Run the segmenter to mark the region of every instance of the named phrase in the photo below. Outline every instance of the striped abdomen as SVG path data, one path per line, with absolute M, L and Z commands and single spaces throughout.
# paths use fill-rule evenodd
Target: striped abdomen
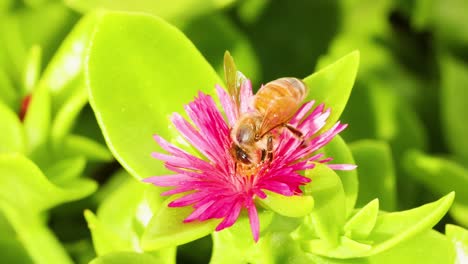
M 290 78 L 281 78 L 268 83 L 259 90 L 256 94 L 253 102 L 253 106 L 260 114 L 264 116 L 264 121 L 261 129 L 263 133 L 279 125 L 287 123 L 294 115 L 300 107 L 308 92 L 307 87 L 302 81 L 296 78 Z

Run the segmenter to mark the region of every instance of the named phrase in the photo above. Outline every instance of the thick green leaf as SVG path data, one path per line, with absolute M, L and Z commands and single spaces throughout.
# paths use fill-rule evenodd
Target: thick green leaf
M 392 213 L 381 213 L 377 218 L 375 225 L 370 234 L 366 236 L 365 240 L 360 241 L 356 241 L 343 236 L 340 239 L 340 243 L 335 246 L 323 243 L 323 241 L 316 239 L 302 242 L 304 249 L 309 252 L 323 256 L 342 259 L 365 257 L 372 256 L 390 250 L 397 245 L 431 229 L 443 216 L 448 210 L 453 201 L 454 193 L 451 193 L 435 202 L 427 204 L 417 208 L 405 211 Z
M 12 109 L 14 109 L 18 108 L 18 99 L 19 95 L 15 88 L 14 87 L 9 77 L 1 67 L 0 69 L 0 101 L 8 106 Z
M 321 238 L 327 245 L 334 246 L 338 244 L 341 231 L 346 219 L 346 200 L 344 190 L 340 178 L 334 171 L 323 164 L 317 164 L 314 169 L 306 171 L 306 176 L 310 178 L 312 182 L 305 186 L 305 194 L 313 197 L 315 201 L 315 207 L 312 213 L 312 217 L 315 231 L 319 238 Z
M 426 155 L 417 151 L 410 151 L 405 157 L 404 164 L 407 171 L 410 175 L 439 195 L 453 191 L 456 193 L 455 201 L 468 206 L 468 195 L 467 191 L 468 181 L 468 170 L 461 166 L 455 162 L 442 158 Z
M 28 152 L 30 153 L 36 151 L 38 147 L 39 147 L 45 144 L 49 138 L 50 130 L 51 117 L 50 108 L 50 96 L 48 90 L 40 87 L 33 92 L 24 120 L 24 127 L 27 138 L 28 146 Z
M 350 149 L 343 139 L 338 135 L 324 147 L 320 151 L 324 153 L 326 157 L 332 157 L 333 161 L 329 163 L 338 164 L 357 164 L 354 159 Z M 358 177 L 357 170 L 345 171 L 340 171 L 338 170 L 334 172 L 340 177 L 346 197 L 347 215 L 348 215 L 353 211 L 358 195 Z
M 30 256 L 34 263 L 47 264 L 45 263 L 58 264 L 64 264 L 73 263 L 63 247 L 53 233 L 47 226 L 39 215 L 35 214 L 35 210 L 28 210 L 23 207 L 18 207 L 15 203 L 10 201 L 2 196 L 0 196 L 0 212 L 3 212 L 8 220 L 15 230 L 15 232 L 22 244 Z M 5 176 L 2 172 L 0 175 Z
M 431 264 L 452 263 L 456 263 L 453 247 L 445 236 L 433 230 L 429 230 L 423 233 L 405 241 L 399 243 L 390 249 L 367 258 L 369 264 L 409 264 L 418 263 Z
M 346 236 L 355 239 L 366 239 L 373 229 L 375 225 L 379 211 L 379 199 L 374 199 L 361 209 L 356 212 L 346 223 L 343 230 Z
M 463 226 L 468 226 L 468 205 L 465 205 L 460 203 L 454 202 L 454 203 L 451 208 L 450 212 L 451 216 L 455 219 L 456 223 L 457 223 Z
M 2 103 L 0 103 L 0 135 L 0 153 L 5 153 L 18 152 L 23 153 L 25 150 L 25 134 L 21 123 L 17 115 L 13 112 L 5 105 Z
M 429 231 L 402 242 L 390 249 L 376 255 L 365 258 L 340 259 L 323 257 L 309 254 L 307 256 L 313 261 L 307 263 L 328 264 L 392 264 L 396 263 L 401 264 L 425 263 L 429 264 L 454 263 L 454 253 L 453 248 L 446 237 L 435 231 L 429 229 Z
M 139 241 L 143 231 L 153 215 L 153 211 L 158 210 L 164 199 L 159 195 L 154 195 L 157 197 L 152 197 L 151 205 L 147 197 L 146 193 L 148 189 L 156 189 L 154 186 L 143 183 L 134 179 L 127 172 L 120 172 L 126 176 L 126 180 L 115 188 L 105 199 L 98 208 L 97 215 L 100 222 L 105 226 L 102 227 L 110 231 L 113 236 L 120 240 L 125 241 L 130 247 L 125 250 L 137 250 L 141 248 Z M 95 247 L 108 247 L 105 240 L 101 245 L 94 243 Z M 99 251 L 99 256 L 107 252 Z M 99 235 L 93 233 L 93 238 Z M 115 207 L 115 204 L 119 204 L 119 207 Z M 118 174 L 113 177 L 119 177 Z
M 75 94 L 72 94 L 67 101 L 65 101 L 63 105 L 57 113 L 53 121 L 51 129 L 51 139 L 52 143 L 55 148 L 60 148 L 63 140 L 66 135 L 70 132 L 74 124 L 76 119 L 80 112 L 87 103 L 88 101 L 88 96 L 87 92 L 85 88 L 84 82 L 80 77 L 80 83 L 79 88 L 75 89 Z
M 124 251 L 133 251 L 132 240 L 127 240 L 117 235 L 101 221 L 89 210 L 85 210 L 84 215 L 91 233 L 93 241 L 94 248 L 96 252 L 97 256 L 102 256 L 113 252 Z
M 357 73 L 359 62 L 359 51 L 355 51 L 340 59 L 334 63 L 316 72 L 304 79 L 304 81 L 309 88 L 309 94 L 306 100 L 315 100 L 319 103 L 325 103 L 326 107 L 330 107 L 332 111 L 326 126 L 322 129 L 324 130 L 333 126 L 338 120 L 345 107 L 351 92 Z
M 82 175 L 86 165 L 86 160 L 82 157 L 72 157 L 74 158 L 65 159 L 57 161 L 49 167 L 44 170 L 44 174 L 54 183 L 60 185 L 75 179 Z
M 157 18 L 140 14 L 118 13 L 106 13 L 100 20 L 90 50 L 87 65 L 87 82 L 90 94 L 90 100 L 103 133 L 112 152 L 122 165 L 138 179 L 145 178 L 161 171 L 163 165 L 151 158 L 150 153 L 155 150 L 156 144 L 152 143 L 152 135 L 156 133 L 167 138 L 170 134 L 168 115 L 174 111 L 181 112 L 183 105 L 188 103 L 196 94 L 196 90 L 212 91 L 215 84 L 222 82 L 215 72 L 185 36 L 174 27 Z M 109 43 L 120 43 L 117 45 L 109 45 Z
M 40 80 L 38 85 L 48 87 L 52 100 L 52 111 L 55 115 L 62 107 L 67 108 L 66 104 L 69 100 L 74 101 L 72 98 L 81 94 L 78 90 L 86 90 L 83 81 L 83 72 L 86 53 L 94 29 L 100 13 L 94 12 L 85 16 L 77 23 L 56 52 L 46 68 Z M 59 120 L 54 121 L 59 123 Z
M 193 210 L 191 207 L 184 207 L 176 208 L 168 207 L 169 203 L 177 197 L 171 197 L 164 202 L 158 211 L 156 211 L 145 230 L 141 239 L 141 246 L 143 250 L 148 251 L 158 250 L 162 248 L 175 246 L 183 244 L 205 236 L 213 232 L 215 228 L 221 221 L 220 219 L 212 219 L 200 222 L 198 221 L 187 223 L 183 223 L 183 220 L 188 217 Z
M 91 231 L 94 247 L 98 256 L 102 256 L 108 254 L 120 251 L 132 251 L 141 252 L 140 237 L 145 227 L 153 215 L 152 210 L 160 209 L 163 199 L 159 194 L 149 192 L 158 189 L 153 186 L 143 183 L 134 179 L 127 173 L 123 171 L 113 176 L 117 178 L 125 177 L 125 181 L 118 184 L 112 184 L 113 190 L 109 191 L 98 209 L 97 217 L 90 211 L 85 211 L 85 216 Z M 173 263 L 175 260 L 175 248 L 167 248 L 151 253 L 156 256 L 166 263 Z
M 131 2 L 124 0 L 65 0 L 65 3 L 70 7 L 80 12 L 85 12 L 94 9 L 102 9 L 118 11 L 143 12 L 146 13 L 156 15 L 172 22 L 184 21 L 190 18 L 225 6 L 235 1 L 233 0 L 210 0 L 201 2 L 196 0 L 181 0 L 174 2 L 146 0 L 136 0 Z
M 468 230 L 458 226 L 452 225 L 448 224 L 450 225 L 446 225 L 446 236 L 450 239 L 454 246 L 455 247 L 458 263 L 462 263 L 466 262 L 468 255 Z
M 129 263 L 148 264 L 159 264 L 174 263 L 172 262 L 168 262 L 162 261 L 156 257 L 155 257 L 149 253 L 124 252 L 123 252 L 114 252 L 116 253 L 111 253 L 104 256 L 99 257 L 91 261 L 90 264 L 125 264 Z
M 22 155 L 0 155 L 0 183 L 0 199 L 7 203 L 14 204 L 16 208 L 20 208 L 31 213 L 36 212 L 40 212 L 47 209 L 64 202 L 80 199 L 94 192 L 97 187 L 95 182 L 88 180 L 79 180 L 67 182 L 67 185 L 64 189 L 54 185 L 47 179 L 36 165 Z
M 75 15 L 59 1 L 49 1 L 39 8 L 19 8 L 0 19 L 0 32 L 3 32 L 0 36 L 0 63 L 4 68 L 15 83 L 22 84 L 22 78 L 29 48 L 33 45 L 39 45 L 43 51 L 43 61 L 47 62 L 66 33 L 75 20 Z
M 318 239 L 314 239 L 302 242 L 301 245 L 304 251 L 313 253 L 318 255 L 323 256 L 334 258 L 343 259 L 354 258 L 364 256 L 372 249 L 371 245 L 365 243 L 361 243 L 345 236 L 341 236 L 338 245 L 333 246 L 329 244 L 323 243 L 323 241 Z
M 245 23 L 246 24 L 251 24 L 258 20 L 260 16 L 267 6 L 270 4 L 268 0 L 252 0 L 250 1 L 243 1 L 239 3 L 238 7 L 238 11 L 237 13 L 241 21 Z
M 89 138 L 77 135 L 68 135 L 64 140 L 60 150 L 65 156 L 85 156 L 88 160 L 97 161 L 109 161 L 113 159 L 113 156 L 105 146 Z
M 291 217 L 302 217 L 307 215 L 311 213 L 314 207 L 314 200 L 312 196 L 305 195 L 301 196 L 296 195 L 292 196 L 286 196 L 269 191 L 265 191 L 267 198 L 263 199 L 257 199 L 257 201 L 263 206 L 281 215 Z
M 392 155 L 390 147 L 385 142 L 372 140 L 363 140 L 361 141 L 355 142 L 350 145 L 353 155 L 356 161 L 359 179 L 360 184 L 359 195 L 357 205 L 359 206 L 363 206 L 372 200 L 378 197 L 381 210 L 391 211 L 396 209 L 396 188 L 394 167 Z
M 414 209 L 398 212 L 379 215 L 375 226 L 370 235 L 367 239 L 374 241 L 373 247 L 369 254 L 372 255 L 382 252 L 398 244 L 407 239 L 433 227 L 444 215 L 449 209 L 453 201 L 455 194 L 452 192 L 435 202 L 429 203 Z
M 463 121 L 468 114 L 468 109 L 466 106 L 466 102 L 468 99 L 468 89 L 466 88 L 468 84 L 468 65 L 467 65 L 454 58 L 447 55 L 442 57 L 441 58 L 441 68 L 442 86 L 441 103 L 442 119 L 443 123 L 442 127 L 446 141 L 453 152 L 463 159 L 464 163 L 468 165 L 468 139 L 466 136 L 466 131 L 468 131 L 468 123 Z
M 28 94 L 32 92 L 36 84 L 39 77 L 41 71 L 41 67 L 42 51 L 41 47 L 37 45 L 33 45 L 30 49 L 27 58 L 25 69 L 23 76 L 24 80 L 23 81 L 23 90 L 24 90 L 23 94 Z
M 233 226 L 227 229 L 212 234 L 213 240 L 213 251 L 210 263 L 228 264 L 243 263 L 275 263 L 273 255 L 270 246 L 274 243 L 275 233 L 262 232 L 271 224 L 274 214 L 268 211 L 259 211 L 260 231 L 260 238 L 258 242 L 254 242 L 248 217 L 240 217 Z
M 465 18 L 465 13 L 468 7 L 467 1 L 461 0 L 434 0 L 430 1 L 418 0 L 414 3 L 413 15 L 411 16 L 414 26 L 420 29 L 430 30 L 434 32 L 438 40 L 439 41 L 449 45 L 462 47 L 468 45 L 468 32 L 467 28 L 468 24 Z
M 2 211 L 0 211 L 0 248 L 2 248 L 2 261 L 9 263 L 32 263 L 31 257 L 28 254 L 26 250 L 19 240 L 18 236 L 16 236 L 16 232 Z

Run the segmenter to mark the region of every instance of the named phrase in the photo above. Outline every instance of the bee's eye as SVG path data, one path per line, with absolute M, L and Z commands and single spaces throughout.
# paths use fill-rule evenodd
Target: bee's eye
M 237 141 L 242 144 L 248 143 L 253 141 L 254 137 L 254 134 L 251 127 L 249 126 L 240 126 L 238 130 L 236 136 Z
M 242 149 L 238 146 L 236 146 L 236 156 L 237 160 L 238 160 L 245 164 L 251 164 L 250 159 L 247 153 Z

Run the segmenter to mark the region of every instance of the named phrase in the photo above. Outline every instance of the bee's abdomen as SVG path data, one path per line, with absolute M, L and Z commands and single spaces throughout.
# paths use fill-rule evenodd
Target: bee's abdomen
M 282 78 L 269 82 L 258 91 L 255 97 L 254 106 L 258 111 L 263 112 L 277 102 L 283 101 L 284 98 L 288 101 L 293 101 L 299 104 L 303 101 L 307 93 L 307 88 L 305 84 L 300 80 L 296 78 L 289 77 L 285 78 Z M 290 106 L 294 108 L 296 106 Z

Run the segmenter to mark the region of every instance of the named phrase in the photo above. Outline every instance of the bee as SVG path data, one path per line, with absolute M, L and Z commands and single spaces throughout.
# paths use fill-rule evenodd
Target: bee
M 272 81 L 261 87 L 257 93 L 253 97 L 252 105 L 253 111 L 240 114 L 239 118 L 231 129 L 230 135 L 232 140 L 231 153 L 233 157 L 243 169 L 245 171 L 249 171 L 263 162 L 270 162 L 273 158 L 273 152 L 275 135 L 284 128 L 288 130 L 294 135 L 301 138 L 303 133 L 288 123 L 299 109 L 308 92 L 307 86 L 300 79 L 289 77 L 285 77 Z M 225 76 L 229 93 L 233 98 L 235 104 L 239 113 L 239 95 L 242 82 L 246 80 L 241 73 L 237 71 L 232 58 L 226 51 L 224 59 Z

